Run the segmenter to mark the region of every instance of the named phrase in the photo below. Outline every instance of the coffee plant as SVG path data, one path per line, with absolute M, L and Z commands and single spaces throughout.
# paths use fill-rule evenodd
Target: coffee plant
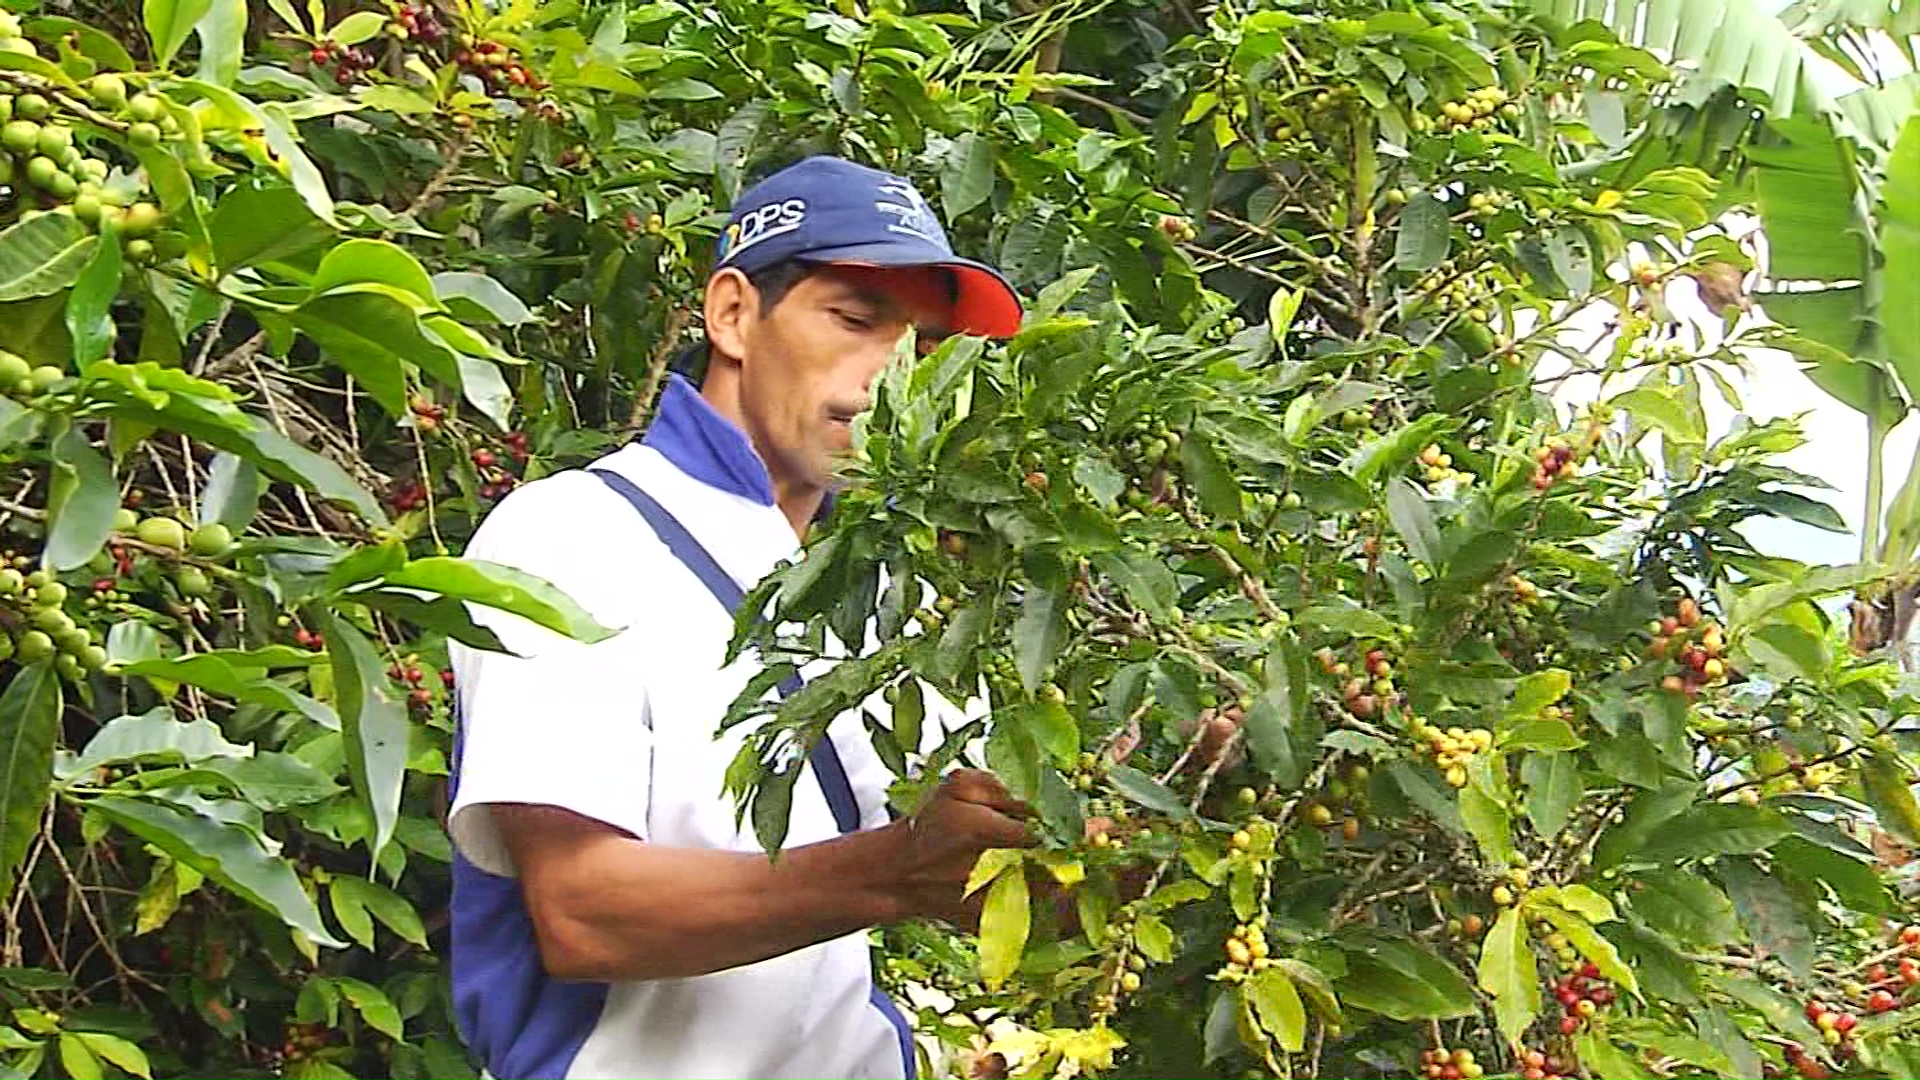
M 913 175 L 938 201 L 959 247 L 1002 264 L 1032 299 L 1029 328 L 1006 346 L 959 339 L 886 375 L 832 525 L 759 592 L 760 608 L 855 644 L 852 657 L 780 707 L 743 699 L 734 720 L 757 725 L 732 785 L 772 844 L 784 819 L 786 749 L 876 693 L 892 705 L 870 732 L 898 773 L 901 809 L 949 762 L 980 757 L 1034 806 L 1042 844 L 982 860 L 982 933 L 888 927 L 885 979 L 917 1008 L 929 1066 L 972 1075 L 1911 1076 L 1920 930 L 1908 926 L 1912 690 L 1884 655 L 1854 653 L 1824 602 L 1881 581 L 1876 566 L 1808 567 L 1752 547 L 1740 527 L 1757 516 L 1843 526 L 1777 458 L 1807 437 L 1786 420 L 1709 431 L 1704 404 L 1776 329 L 1735 312 L 1711 339 L 1670 315 L 1664 291 L 1686 277 L 1737 301 L 1754 254 L 1719 229 L 1815 117 L 1743 47 L 1733 4 L 1610 28 L 1567 2 L 949 5 L 278 0 L 8 1 L 0 11 L 0 895 L 0 1076 L 476 1076 L 449 1019 L 441 967 L 449 846 L 440 822 L 451 735 L 445 643 L 497 646 L 468 605 L 497 606 L 586 641 L 612 634 L 545 582 L 457 555 L 480 515 L 518 484 L 585 462 L 641 431 L 672 359 L 700 334 L 690 314 L 725 206 L 759 170 L 827 150 Z M 738 641 L 781 670 L 824 647 L 748 623 Z M 1202 768 L 1191 747 L 1230 720 L 1229 751 Z

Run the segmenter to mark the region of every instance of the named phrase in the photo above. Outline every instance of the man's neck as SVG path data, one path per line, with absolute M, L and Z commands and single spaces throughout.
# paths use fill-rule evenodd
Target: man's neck
M 825 497 L 825 490 L 818 485 L 783 475 L 776 456 L 768 453 L 747 422 L 740 400 L 737 380 L 722 374 L 710 372 L 701 389 L 701 395 L 719 414 L 744 432 L 768 473 L 774 490 L 775 502 L 800 540 L 805 541 L 811 524 Z

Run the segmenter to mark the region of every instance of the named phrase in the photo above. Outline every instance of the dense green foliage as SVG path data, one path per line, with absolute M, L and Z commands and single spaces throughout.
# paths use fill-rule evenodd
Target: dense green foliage
M 1003 348 L 963 339 L 888 374 L 835 523 L 761 598 L 851 641 L 871 618 L 882 644 L 781 706 L 751 745 L 761 751 L 880 690 L 895 702 L 874 740 L 902 773 L 901 804 L 971 736 L 1043 817 L 1047 847 L 982 863 L 988 917 L 979 944 L 925 927 L 889 932 L 888 979 L 954 997 L 920 1018 L 991 1072 L 1330 1076 L 1492 1073 L 1914 1075 L 1897 920 L 1920 823 L 1900 721 L 1915 707 L 1894 665 L 1852 653 L 1817 601 L 1876 579 L 1874 567 L 1808 568 L 1750 548 L 1739 525 L 1759 515 L 1840 527 L 1807 478 L 1771 461 L 1803 438 L 1786 422 L 1709 433 L 1703 401 L 1764 331 L 1741 318 L 1726 341 L 1694 349 L 1658 299 L 1672 279 L 1739 280 L 1749 255 L 1712 228 L 1722 211 L 1822 189 L 1781 150 L 1801 138 L 1882 137 L 1852 189 L 1867 220 L 1910 223 L 1888 105 L 1753 99 L 1797 66 L 1756 48 L 1743 3 L 1679 19 L 1662 53 L 1748 42 L 1742 62 L 1685 76 L 1564 2 L 1265 3 L 1257 8 L 1065 3 L 907 13 L 894 3 L 327 5 L 320 0 L 154 0 L 0 18 L 0 516 L 0 780 L 0 1074 L 471 1077 L 448 1018 L 441 969 L 448 844 L 437 819 L 449 751 L 445 642 L 488 643 L 464 604 L 501 606 L 583 639 L 610 633 L 541 582 L 456 556 L 479 515 L 514 484 L 584 461 L 638 431 L 688 323 L 717 215 L 758 169 L 826 149 L 912 174 L 939 200 L 961 249 L 998 261 L 1035 300 L 1029 330 Z M 911 673 L 958 699 L 985 685 L 990 714 L 945 743 L 916 727 Z M 1231 709 L 1245 743 L 1218 771 L 1179 769 L 1191 719 Z M 745 758 L 735 786 L 771 839 L 793 780 Z M 1569 416 L 1542 360 L 1605 374 L 1603 403 Z M 1830 373 L 1900 362 L 1810 331 L 1795 340 Z M 1084 931 L 1029 911 L 1028 874 L 1071 888 Z M 1590 357 L 1557 335 L 1593 304 L 1612 312 L 1614 334 Z M 1133 863 L 1154 882 L 1138 902 L 1112 884 Z M 742 635 L 776 661 L 813 645 Z

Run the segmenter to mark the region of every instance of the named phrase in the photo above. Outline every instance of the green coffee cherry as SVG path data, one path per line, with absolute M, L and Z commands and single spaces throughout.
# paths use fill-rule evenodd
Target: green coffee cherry
M 139 522 L 134 533 L 140 541 L 154 546 L 176 551 L 182 550 L 186 546 L 187 534 L 184 525 L 176 519 L 163 517 L 150 517 Z
M 38 630 L 33 630 L 21 635 L 17 642 L 17 659 L 24 664 L 31 664 L 43 661 L 55 654 L 55 645 L 50 635 Z
M 104 73 L 93 78 L 88 85 L 89 92 L 94 101 L 105 108 L 116 109 L 126 104 L 128 99 L 127 87 L 123 79 L 115 73 Z
M 0 147 L 11 153 L 22 155 L 31 153 L 37 146 L 40 129 L 39 124 L 23 119 L 15 119 L 0 126 Z
M 204 557 L 213 558 L 226 554 L 233 544 L 232 532 L 223 524 L 216 522 L 211 522 L 195 528 L 188 538 L 188 548 L 193 554 Z

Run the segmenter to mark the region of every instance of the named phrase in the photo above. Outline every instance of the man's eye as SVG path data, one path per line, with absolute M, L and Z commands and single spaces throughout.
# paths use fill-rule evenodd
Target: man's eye
M 873 326 L 872 320 L 857 313 L 842 309 L 834 309 L 834 315 L 845 325 L 852 330 L 863 331 L 869 329 Z

